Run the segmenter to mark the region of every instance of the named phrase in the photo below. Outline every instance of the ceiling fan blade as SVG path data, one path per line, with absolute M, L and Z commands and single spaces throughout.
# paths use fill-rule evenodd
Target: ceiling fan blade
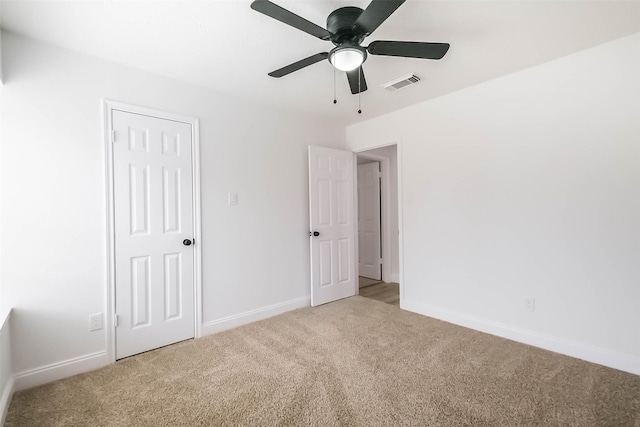
M 356 69 L 346 72 L 347 77 L 352 94 L 357 94 L 363 92 L 367 90 L 367 86 L 362 66 L 361 66 Z
M 404 0 L 372 0 L 371 2 L 358 18 L 354 25 L 354 29 L 369 36 L 376 29 L 401 5 L 406 1 Z
M 279 69 L 272 72 L 268 73 L 269 76 L 278 78 L 286 75 L 316 63 L 325 59 L 329 56 L 327 52 L 322 52 L 324 53 L 319 53 L 298 61 Z
M 405 41 L 374 41 L 368 46 L 367 50 L 368 54 L 377 55 L 407 57 L 427 59 L 441 59 L 447 52 L 450 46 L 448 43 L 409 42 Z
M 329 40 L 330 34 L 327 30 L 271 2 L 267 0 L 256 0 L 251 3 L 250 7 L 255 10 L 277 20 L 307 33 L 323 40 Z

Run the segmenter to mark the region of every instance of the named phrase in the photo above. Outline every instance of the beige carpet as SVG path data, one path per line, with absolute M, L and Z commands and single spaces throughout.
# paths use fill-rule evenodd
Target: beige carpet
M 640 426 L 640 377 L 469 330 L 401 310 L 394 306 L 358 296 L 316 308 L 302 309 L 244 327 L 135 356 L 98 370 L 13 395 L 6 426 L 199 426 L 238 425 L 398 426 L 413 425 L 446 426 L 534 426 Z

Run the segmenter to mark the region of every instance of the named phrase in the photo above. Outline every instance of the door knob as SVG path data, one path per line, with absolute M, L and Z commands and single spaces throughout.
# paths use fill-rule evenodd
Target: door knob
M 184 239 L 183 241 L 183 245 L 188 246 L 189 246 L 193 243 L 195 243 L 195 241 L 190 239 Z
M 313 236 L 312 235 L 315 237 L 319 236 L 320 234 L 319 232 L 315 231 L 313 232 L 309 232 L 309 236 Z

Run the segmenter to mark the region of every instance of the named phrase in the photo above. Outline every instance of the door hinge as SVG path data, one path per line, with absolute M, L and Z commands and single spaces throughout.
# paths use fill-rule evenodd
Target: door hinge
M 113 130 L 111 132 L 111 142 L 114 143 L 115 143 L 116 139 L 116 132 L 117 131 Z
M 381 264 L 383 264 L 383 260 L 381 257 L 379 260 L 379 264 L 383 265 Z
M 117 314 L 115 314 L 114 317 L 114 326 L 117 327 L 119 326 L 119 319 Z

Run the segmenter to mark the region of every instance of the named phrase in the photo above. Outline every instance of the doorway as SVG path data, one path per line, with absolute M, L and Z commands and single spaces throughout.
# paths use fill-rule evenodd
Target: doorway
M 361 157 L 357 157 L 357 187 L 358 209 L 358 236 L 359 252 L 358 267 L 360 280 L 359 284 L 361 288 L 364 282 L 378 282 L 382 280 L 382 261 L 381 222 L 381 181 L 380 162 Z
M 109 297 L 106 311 L 108 321 L 113 329 L 107 327 L 112 361 L 170 344 L 199 336 L 200 312 L 200 235 L 197 120 L 107 101 L 105 107 L 108 155 L 107 169 L 109 226 Z
M 400 219 L 398 197 L 399 193 L 398 160 L 398 146 L 393 144 L 379 148 L 357 152 L 358 180 L 357 204 L 358 208 L 358 257 L 359 295 L 378 300 L 399 306 L 401 288 L 400 283 L 400 242 L 399 223 Z M 360 168 L 372 171 L 379 170 L 379 175 L 377 188 L 370 179 L 365 178 Z M 371 264 L 372 254 L 377 252 L 379 256 L 378 261 L 380 276 L 372 274 Z M 377 227 L 379 234 L 371 233 L 372 227 Z M 361 177 L 366 181 L 365 185 L 361 187 Z M 372 208 L 372 204 L 377 207 L 378 213 L 374 216 L 376 207 Z M 363 237 L 367 232 L 368 240 Z M 371 225 L 372 219 L 377 225 Z M 378 204 L 372 203 L 377 198 Z
M 379 162 L 381 175 L 381 225 L 382 281 L 377 283 L 395 283 L 397 299 L 402 300 L 403 291 L 402 284 L 401 206 L 398 202 L 401 184 L 400 179 L 399 146 L 394 143 L 388 146 L 355 152 L 315 146 L 309 146 L 309 220 L 311 305 L 316 306 L 359 294 L 358 240 L 357 235 L 358 228 L 357 207 L 358 203 L 357 188 L 357 159 L 360 157 Z

